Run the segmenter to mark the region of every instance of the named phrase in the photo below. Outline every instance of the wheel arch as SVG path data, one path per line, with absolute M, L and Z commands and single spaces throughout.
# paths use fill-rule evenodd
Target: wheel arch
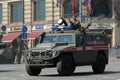
M 61 52 L 57 58 L 55 59 L 56 63 L 57 63 L 57 62 L 62 56 L 67 55 L 71 56 L 73 60 L 73 61 L 75 65 L 75 62 L 73 56 L 73 52 Z

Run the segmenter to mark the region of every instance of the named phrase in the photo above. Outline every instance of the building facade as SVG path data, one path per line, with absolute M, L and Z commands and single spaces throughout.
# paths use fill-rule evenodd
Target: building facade
M 7 32 L 20 31 L 21 31 L 22 25 L 26 25 L 28 28 L 28 32 L 30 32 L 34 30 L 39 30 L 42 28 L 46 30 L 52 29 L 51 28 L 51 26 L 57 23 L 57 20 L 61 17 L 65 18 L 66 19 L 72 19 L 72 0 L 0 0 L 0 26 L 5 25 L 6 25 L 7 29 Z M 120 0 L 91 0 L 91 8 L 92 13 L 93 14 L 89 15 L 88 4 L 89 3 L 88 0 L 76 0 L 76 6 L 75 11 L 77 18 L 82 22 L 80 23 L 84 23 L 88 22 L 89 17 L 91 22 L 91 28 L 101 28 L 112 29 L 111 38 L 111 43 L 113 47 L 118 43 L 120 42 L 120 15 L 119 7 L 120 9 L 119 3 L 120 5 Z

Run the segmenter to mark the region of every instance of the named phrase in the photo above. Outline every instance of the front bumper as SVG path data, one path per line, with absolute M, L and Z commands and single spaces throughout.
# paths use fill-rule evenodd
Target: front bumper
M 38 67 L 36 66 L 43 67 L 51 67 L 55 66 L 55 63 L 56 59 L 55 61 L 56 57 L 60 56 L 59 55 L 58 51 L 45 50 L 45 51 L 38 50 L 34 50 L 32 51 L 27 51 L 26 55 L 25 56 L 25 62 L 30 66 L 34 66 Z
M 49 60 L 37 59 L 30 58 L 26 58 L 25 60 L 25 64 L 26 63 L 30 66 L 34 66 L 43 68 L 48 67 L 55 67 L 55 63 L 54 60 L 50 59 Z

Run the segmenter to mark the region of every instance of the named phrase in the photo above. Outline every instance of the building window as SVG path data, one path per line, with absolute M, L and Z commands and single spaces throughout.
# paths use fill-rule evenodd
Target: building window
M 71 18 L 72 16 L 72 1 L 74 0 L 64 0 L 63 3 L 63 17 L 66 18 Z M 75 8 L 75 12 L 78 18 L 79 14 L 79 0 L 76 0 L 76 3 L 77 7 Z
M 93 13 L 92 16 L 95 17 L 111 17 L 112 15 L 112 6 L 110 5 L 112 5 L 111 1 L 107 0 L 91 0 Z
M 11 12 L 10 13 L 10 21 L 11 23 L 18 22 L 23 22 L 23 6 L 22 2 L 17 2 L 13 3 L 10 3 Z
M 46 4 L 45 1 L 46 0 L 35 0 L 34 3 L 34 21 L 45 20 L 46 16 L 46 5 L 44 4 Z
M 0 24 L 2 21 L 2 5 L 0 3 Z

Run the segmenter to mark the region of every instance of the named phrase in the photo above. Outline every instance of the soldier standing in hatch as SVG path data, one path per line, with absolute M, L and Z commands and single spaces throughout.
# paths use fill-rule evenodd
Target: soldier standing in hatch
M 81 24 L 79 20 L 78 21 L 76 16 L 74 17 L 73 18 L 73 24 L 75 28 L 76 29 L 81 28 Z

